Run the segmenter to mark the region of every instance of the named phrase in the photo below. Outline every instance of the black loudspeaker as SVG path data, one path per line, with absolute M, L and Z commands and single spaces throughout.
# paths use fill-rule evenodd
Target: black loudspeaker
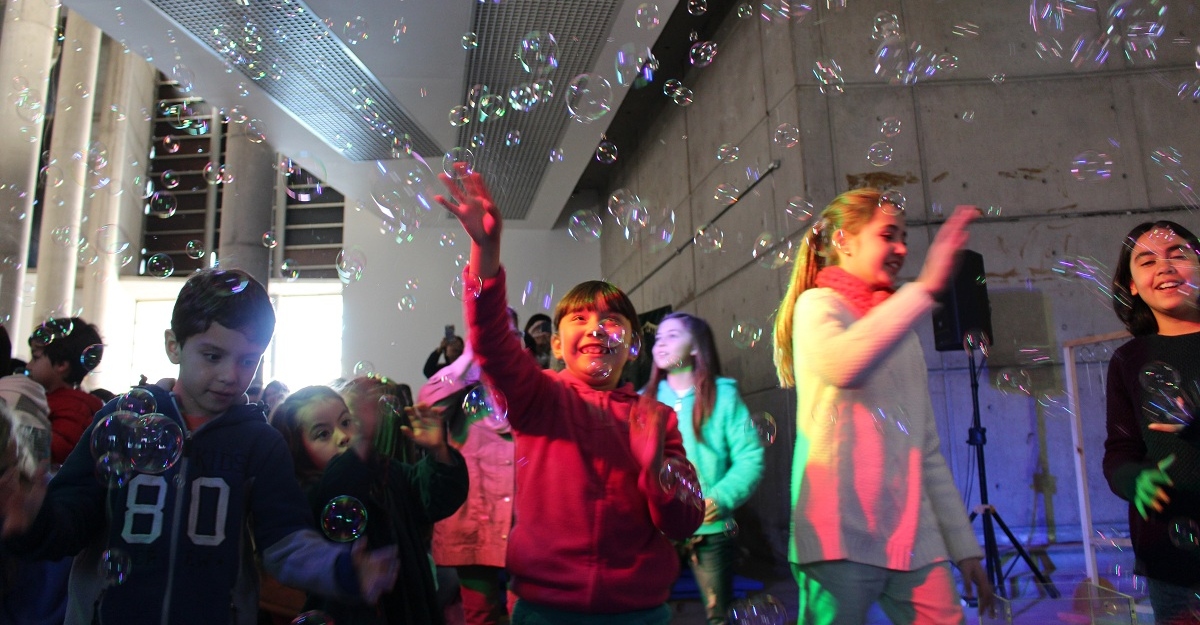
M 960 255 L 956 271 L 939 297 L 933 317 L 935 345 L 937 351 L 959 351 L 964 349 L 964 336 L 968 331 L 977 330 L 983 332 L 990 346 L 993 336 L 990 305 L 988 297 L 982 254 L 965 249 Z

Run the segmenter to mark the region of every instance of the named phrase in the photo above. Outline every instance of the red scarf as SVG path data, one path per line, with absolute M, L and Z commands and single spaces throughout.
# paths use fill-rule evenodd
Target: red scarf
M 819 271 L 816 278 L 816 286 L 824 288 L 831 288 L 842 296 L 859 316 L 864 316 L 874 307 L 888 298 L 896 290 L 885 287 L 872 287 L 859 278 L 852 275 L 838 266 L 828 266 Z

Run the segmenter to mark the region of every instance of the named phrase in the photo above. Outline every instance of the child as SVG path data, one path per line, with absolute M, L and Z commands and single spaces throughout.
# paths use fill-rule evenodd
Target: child
M 294 477 L 284 441 L 266 422 L 259 406 L 246 404 L 245 396 L 274 330 L 274 313 L 265 289 L 248 275 L 236 270 L 206 270 L 192 275 L 180 291 L 165 338 L 166 355 L 180 368 L 172 393 L 150 385 L 159 412 L 182 427 L 186 437 L 183 457 L 161 473 L 139 473 L 124 484 L 107 489 L 96 478 L 96 462 L 87 443 L 76 446 L 47 489 L 39 479 L 23 486 L 10 470 L 0 480 L 0 504 L 6 548 L 20 556 L 45 559 L 80 554 L 72 571 L 67 623 L 254 623 L 257 615 L 257 587 L 252 556 L 256 550 L 268 571 L 284 583 L 322 593 L 372 601 L 395 580 L 395 551 L 368 552 L 330 543 L 311 527 L 309 508 Z M 129 560 L 125 575 L 99 576 L 99 550 L 108 550 L 113 562 Z M 116 411 L 115 401 L 100 411 L 100 418 Z M 90 442 L 92 425 L 81 439 Z
M 621 370 L 635 356 L 640 334 L 636 311 L 625 294 L 610 284 L 593 280 L 576 286 L 557 304 L 552 349 L 566 364 L 562 372 L 543 370 L 507 326 L 504 273 L 500 264 L 501 217 L 478 173 L 462 173 L 461 186 L 447 175 L 442 178 L 455 202 L 438 195 L 438 201 L 456 215 L 472 240 L 470 265 L 463 272 L 469 293 L 463 300 L 470 340 L 486 379 L 508 399 L 508 419 L 514 434 L 517 460 L 516 523 L 509 537 L 507 565 L 516 597 L 511 623 L 666 624 L 671 614 L 665 603 L 679 568 L 671 540 L 685 540 L 701 525 L 702 511 L 693 502 L 673 497 L 660 486 L 659 474 L 666 459 L 687 463 L 674 412 L 649 397 L 639 397 L 630 384 L 619 385 Z
M 1150 401 L 1163 401 L 1147 392 L 1167 390 L 1144 387 L 1147 365 L 1173 369 L 1180 377 L 1173 381 L 1180 394 L 1177 405 L 1193 415 L 1200 401 L 1195 381 L 1200 380 L 1200 312 L 1197 286 L 1200 282 L 1200 242 L 1194 234 L 1171 220 L 1138 224 L 1124 239 L 1112 283 L 1114 310 L 1134 338 L 1117 349 L 1110 360 L 1107 382 L 1107 435 L 1103 467 L 1111 491 L 1130 502 L 1129 519 L 1137 573 L 1145 576 L 1156 623 L 1195 623 L 1194 598 L 1200 587 L 1200 557 L 1195 549 L 1174 541 L 1170 529 L 1176 524 L 1186 527 L 1200 520 L 1200 450 L 1195 446 L 1195 425 L 1150 422 L 1155 415 L 1144 410 Z
M 54 319 L 35 330 L 27 340 L 32 354 L 27 367 L 29 377 L 44 387 L 49 405 L 52 430 L 51 463 L 62 464 L 103 404 L 98 398 L 78 388 L 84 377 L 99 364 L 103 349 L 101 338 L 95 326 L 78 317 L 67 319 Z
M 328 386 L 309 386 L 291 395 L 271 413 L 271 424 L 282 434 L 293 457 L 297 480 L 303 485 L 318 521 L 330 499 L 349 494 L 367 507 L 366 541 L 371 548 L 394 544 L 399 551 L 400 571 L 396 584 L 382 595 L 376 608 L 309 596 L 310 607 L 318 607 L 339 623 L 440 624 L 444 622 L 436 600 L 436 590 L 424 536 L 434 522 L 452 514 L 466 499 L 468 476 L 462 456 L 446 444 L 441 416 L 423 403 L 409 409 L 412 425 L 403 427 L 406 434 L 429 453 L 422 461 L 411 465 L 377 455 L 371 447 L 375 428 L 374 411 L 362 410 L 357 415 L 366 417 L 361 424 L 352 416 L 346 401 Z M 345 391 L 360 407 L 379 402 L 383 385 L 369 378 L 356 378 Z
M 952 272 L 956 254 L 967 242 L 966 226 L 978 213 L 973 207 L 959 207 L 936 234 L 918 279 L 896 290 L 895 280 L 907 255 L 903 210 L 882 200 L 878 190 L 862 188 L 841 194 L 828 206 L 804 240 L 775 323 L 774 356 L 781 387 L 797 389 L 797 433 L 792 480 L 793 524 L 789 559 L 800 590 L 801 623 L 862 624 L 870 605 L 877 601 L 893 622 L 962 623 L 964 618 L 948 561 L 957 562 L 969 597 L 972 584 L 978 590 L 980 609 L 989 609 L 993 595 L 980 562 L 982 555 L 939 447 L 923 353 L 913 326 L 925 317 Z
M 724 624 L 733 591 L 733 568 L 737 551 L 736 539 L 729 526 L 733 524 L 733 512 L 752 495 L 763 474 L 763 450 L 747 408 L 740 396 L 735 379 L 721 377 L 720 361 L 711 329 L 704 320 L 686 313 L 671 313 L 659 322 L 652 351 L 654 366 L 646 390 L 656 392 L 658 401 L 675 408 L 676 415 L 691 422 L 680 429 L 687 456 L 695 464 L 705 501 L 704 524 L 687 543 L 689 562 L 705 603 L 706 614 L 710 625 Z

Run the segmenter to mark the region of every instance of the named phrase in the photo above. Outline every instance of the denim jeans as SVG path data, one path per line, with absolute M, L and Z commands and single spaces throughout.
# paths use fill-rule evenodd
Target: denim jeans
M 1147 589 L 1157 625 L 1183 625 L 1200 623 L 1200 613 L 1196 612 L 1200 605 L 1200 590 L 1184 587 L 1153 579 L 1147 578 Z
M 949 563 L 935 563 L 913 571 L 898 571 L 842 560 L 791 565 L 799 588 L 799 622 L 814 625 L 860 625 L 864 623 L 870 606 L 877 602 L 890 620 L 897 625 L 920 624 L 953 625 L 964 623 L 964 616 Z
M 708 534 L 695 537 L 688 543 L 687 559 L 699 589 L 704 605 L 708 625 L 724 625 L 726 618 L 733 592 L 733 572 L 737 551 L 736 538 L 722 534 Z

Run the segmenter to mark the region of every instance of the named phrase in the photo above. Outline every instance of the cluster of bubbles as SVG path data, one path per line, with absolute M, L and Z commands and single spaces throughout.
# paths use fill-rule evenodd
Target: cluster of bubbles
M 118 399 L 118 410 L 97 421 L 90 436 L 90 449 L 94 458 L 97 478 L 105 487 L 118 488 L 125 486 L 134 473 L 161 474 L 171 469 L 180 458 L 183 448 L 183 432 L 181 426 L 173 420 L 158 412 L 153 395 L 144 389 L 134 389 Z
M 1107 303 L 1119 295 L 1113 292 L 1111 286 L 1112 276 L 1111 272 L 1105 264 L 1095 258 L 1086 256 L 1072 256 L 1058 259 L 1050 268 L 1052 273 L 1058 278 L 1068 282 L 1081 284 L 1101 300 Z
M 368 516 L 367 509 L 359 499 L 348 495 L 341 495 L 330 500 L 322 510 L 320 523 L 323 533 L 331 540 L 337 542 L 352 542 L 364 536 L 367 528 Z

